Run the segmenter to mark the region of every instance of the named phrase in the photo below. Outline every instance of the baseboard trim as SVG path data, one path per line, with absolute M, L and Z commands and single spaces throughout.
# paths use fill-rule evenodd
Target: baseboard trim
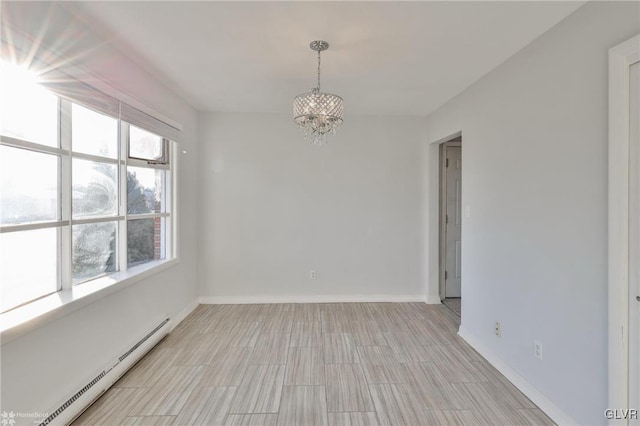
M 200 302 L 198 298 L 197 298 L 191 302 L 183 309 L 177 314 L 173 316 L 168 316 L 173 319 L 170 321 L 169 328 L 169 333 L 179 324 L 192 312 L 196 309 Z
M 556 423 L 560 426 L 569 425 L 577 425 L 578 423 L 558 407 L 550 400 L 534 387 L 524 378 L 509 366 L 492 351 L 485 346 L 480 340 L 461 326 L 457 334 L 470 345 L 501 373 L 517 388 L 534 403 Z
M 336 303 L 359 302 L 425 302 L 424 295 L 314 295 L 312 296 L 258 296 L 240 297 L 228 296 L 200 297 L 199 302 L 202 304 L 267 304 L 290 303 Z
M 427 296 L 426 299 L 425 303 L 428 304 L 440 304 L 442 303 L 440 297 L 438 296 Z

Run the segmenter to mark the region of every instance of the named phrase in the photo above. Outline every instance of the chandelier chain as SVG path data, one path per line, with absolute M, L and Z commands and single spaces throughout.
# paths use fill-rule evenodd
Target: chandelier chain
M 321 53 L 319 49 L 318 54 L 318 59 L 317 78 L 317 88 L 319 92 L 320 90 L 320 84 L 321 62 Z

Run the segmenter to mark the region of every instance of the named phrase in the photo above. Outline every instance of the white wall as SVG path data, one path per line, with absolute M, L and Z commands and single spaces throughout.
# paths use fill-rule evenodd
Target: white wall
M 194 110 L 168 90 L 158 81 L 106 44 L 64 8 L 44 3 L 17 3 L 3 2 L 3 19 L 32 34 L 37 34 L 37 28 L 46 28 L 43 39 L 45 44 L 55 42 L 64 55 L 69 58 L 84 51 L 77 63 L 118 89 L 183 124 L 184 128 L 180 150 L 187 150 L 187 154 L 174 159 L 178 165 L 180 261 L 178 265 L 81 308 L 14 340 L 1 342 L 1 411 L 45 412 L 50 410 L 70 393 L 76 391 L 94 377 L 97 371 L 120 355 L 167 315 L 174 317 L 197 300 L 197 262 L 196 249 L 198 212 L 197 205 L 197 116 Z
M 421 265 L 422 249 L 423 189 L 421 147 L 424 140 L 424 119 L 411 118 L 354 116 L 347 113 L 345 123 L 324 147 L 310 146 L 289 115 L 247 114 L 206 114 L 200 116 L 201 142 L 201 208 L 204 214 L 201 232 L 201 295 L 207 300 L 236 300 L 247 297 L 262 297 L 273 300 L 286 300 L 289 296 L 301 300 L 314 298 L 387 295 L 403 298 L 408 296 L 423 297 L 423 282 Z M 309 272 L 312 268 L 317 271 L 317 281 L 309 280 Z
M 638 33 L 640 28 L 639 2 L 590 2 L 430 116 L 427 122 L 429 142 L 461 130 L 463 139 L 463 202 L 471 207 L 471 216 L 463 220 L 463 307 L 462 331 L 506 363 L 568 416 L 580 424 L 605 424 L 603 413 L 607 403 L 607 86 L 608 49 Z M 543 361 L 533 357 L 533 339 L 543 342 Z M 496 319 L 502 323 L 502 339 L 493 335 L 493 326 Z

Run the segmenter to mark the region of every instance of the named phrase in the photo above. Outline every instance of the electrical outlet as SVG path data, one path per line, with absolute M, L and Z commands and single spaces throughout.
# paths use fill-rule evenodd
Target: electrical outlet
M 499 321 L 496 321 L 495 324 L 495 334 L 497 337 L 501 337 L 501 325 Z
M 316 280 L 317 278 L 316 270 L 310 270 L 309 276 L 311 280 Z
M 542 351 L 543 349 L 542 344 L 540 341 L 536 340 L 534 342 L 534 355 L 537 359 L 542 360 Z

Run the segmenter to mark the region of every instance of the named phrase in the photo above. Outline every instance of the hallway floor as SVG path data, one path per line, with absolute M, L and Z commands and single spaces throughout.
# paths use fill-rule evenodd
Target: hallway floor
M 450 309 L 459 317 L 461 317 L 461 298 L 446 298 L 441 302 Z
M 343 303 L 337 304 L 200 305 L 196 310 L 75 421 L 74 425 L 337 425 L 552 425 L 551 420 L 456 334 L 460 318 L 444 306 L 419 303 Z

